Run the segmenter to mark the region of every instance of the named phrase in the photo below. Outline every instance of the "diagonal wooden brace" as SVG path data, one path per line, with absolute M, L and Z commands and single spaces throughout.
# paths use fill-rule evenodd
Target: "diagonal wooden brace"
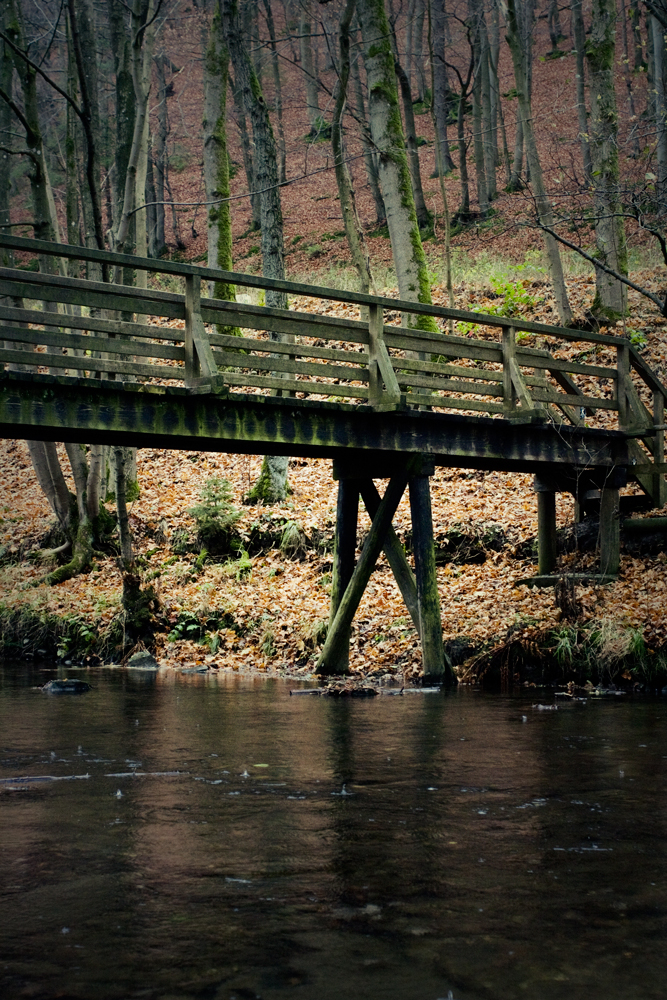
M 346 661 L 350 626 L 385 541 L 392 520 L 407 485 L 409 473 L 406 469 L 392 477 L 380 503 L 356 566 L 339 606 L 316 665 L 316 671 L 323 674 L 337 673 L 340 669 L 340 664 Z
M 204 325 L 201 313 L 200 287 L 201 281 L 199 277 L 194 275 L 187 275 L 185 281 L 185 383 L 187 387 L 200 391 L 209 387 L 216 389 L 224 385 L 224 381 L 218 375 L 218 369 Z
M 390 524 L 384 544 L 383 550 L 418 634 L 421 636 L 421 629 L 417 588 L 415 578 L 402 546 L 392 526 Z M 376 515 L 382 499 L 372 480 L 359 481 L 359 489 L 366 509 L 372 520 Z

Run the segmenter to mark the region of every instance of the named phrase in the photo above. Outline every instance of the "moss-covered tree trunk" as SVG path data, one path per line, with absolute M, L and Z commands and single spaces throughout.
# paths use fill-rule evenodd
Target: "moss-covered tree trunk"
M 379 175 L 401 298 L 426 303 L 432 302 L 429 275 L 417 220 L 400 113 L 390 31 L 383 0 L 358 0 L 358 11 L 364 46 L 369 95 L 369 119 L 372 138 L 379 155 Z M 432 329 L 434 324 L 430 317 L 420 317 L 413 320 L 415 327 Z
M 626 244 L 619 185 L 618 122 L 614 80 L 615 58 L 616 8 L 615 0 L 593 0 L 591 30 L 586 47 L 591 105 L 591 121 L 590 140 L 597 257 L 611 269 L 623 275 L 628 273 Z M 592 311 L 610 319 L 616 319 L 627 311 L 627 297 L 626 286 L 616 278 L 598 268 L 596 272 L 596 294 Z

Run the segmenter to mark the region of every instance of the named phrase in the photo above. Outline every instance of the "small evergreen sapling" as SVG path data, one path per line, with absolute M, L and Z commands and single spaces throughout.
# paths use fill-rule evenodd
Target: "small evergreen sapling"
M 201 548 L 201 552 L 198 562 L 203 562 L 209 552 L 214 554 L 228 551 L 232 529 L 240 517 L 240 511 L 232 504 L 232 489 L 228 480 L 214 476 L 209 478 L 200 490 L 200 503 L 189 509 L 188 513 L 195 519 L 197 526 L 197 535 Z

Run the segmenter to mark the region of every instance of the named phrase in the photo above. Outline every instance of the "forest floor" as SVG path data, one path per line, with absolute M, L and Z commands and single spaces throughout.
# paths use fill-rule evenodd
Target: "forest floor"
M 156 588 L 160 603 L 153 646 L 159 662 L 168 667 L 311 676 L 328 617 L 336 491 L 329 461 L 292 460 L 289 472 L 291 492 L 285 503 L 269 508 L 244 506 L 243 499 L 259 473 L 260 457 L 145 450 L 138 453 L 139 498 L 132 505 L 130 520 L 144 580 Z M 431 483 L 443 630 L 447 652 L 462 677 L 472 680 L 515 672 L 518 680 L 532 684 L 543 678 L 664 684 L 667 655 L 665 539 L 653 540 L 649 553 L 626 540 L 618 581 L 606 586 L 578 586 L 575 607 L 557 607 L 553 589 L 533 590 L 518 582 L 535 574 L 536 503 L 530 476 L 438 469 Z M 1 441 L 0 446 L 0 646 L 6 656 L 50 656 L 66 663 L 91 663 L 120 657 L 107 640 L 121 613 L 121 576 L 114 553 L 97 553 L 92 571 L 53 588 L 39 582 L 46 569 L 27 556 L 52 525 L 52 513 L 36 482 L 24 442 Z M 285 86 L 284 112 L 289 186 L 282 189 L 288 277 L 330 286 L 355 288 L 337 200 L 329 143 L 306 143 L 307 125 L 298 69 L 292 86 Z M 543 263 L 540 232 L 524 226 L 531 203 L 523 194 L 501 192 L 491 219 L 459 232 L 452 241 L 456 308 L 491 311 L 509 284 L 524 318 L 554 323 L 556 314 Z M 201 73 L 199 28 L 184 39 L 177 24 L 164 33 L 165 48 L 185 71 L 175 77 L 170 112 L 171 182 L 175 200 L 192 204 L 174 210 L 178 230 L 170 233 L 172 256 L 198 262 L 207 258 L 200 160 Z M 349 667 L 354 675 L 408 682 L 422 671 L 418 639 L 385 560 L 381 557 L 354 620 Z M 536 43 L 534 115 L 548 186 L 571 185 L 578 141 L 573 99 L 574 55 L 547 59 L 546 26 L 539 22 Z M 236 529 L 244 554 L 198 563 L 194 520 L 188 512 L 211 476 L 228 479 L 240 517 Z M 441 197 L 434 171 L 431 115 L 417 117 L 426 201 L 436 218 L 425 248 L 433 278 L 433 300 L 446 306 Z M 373 206 L 353 130 L 347 134 L 348 151 L 378 290 L 394 296 L 390 244 L 385 231 L 374 229 Z M 628 316 L 618 331 L 633 335 L 652 368 L 667 382 L 667 321 L 648 300 L 630 291 Z M 250 217 L 236 129 L 230 129 L 230 154 L 237 171 L 232 183 L 235 267 L 250 273 L 260 272 L 259 235 L 250 231 Z M 666 277 L 644 232 L 629 229 L 632 278 L 663 296 Z M 580 258 L 565 255 L 567 283 L 577 323 L 585 323 L 595 290 L 593 273 Z M 559 558 L 561 572 L 590 570 L 595 564 L 594 539 Z M 622 128 L 630 149 L 632 124 L 621 67 L 617 89 Z M 556 502 L 559 529 L 572 533 L 573 500 L 561 494 Z M 399 537 L 409 538 L 409 506 L 404 498 L 394 521 Z M 514 80 L 504 48 L 500 64 L 501 91 L 510 95 Z M 515 102 L 503 98 L 508 146 L 513 147 Z M 450 207 L 458 205 L 459 176 L 455 172 L 445 180 Z M 633 81 L 636 107 L 645 105 L 645 78 Z M 621 166 L 628 173 L 647 168 L 628 155 Z M 294 308 L 313 308 L 311 299 L 292 302 Z M 344 307 L 329 304 L 328 311 L 344 315 Z M 360 538 L 369 524 L 361 514 Z M 177 236 L 184 249 L 173 251 Z

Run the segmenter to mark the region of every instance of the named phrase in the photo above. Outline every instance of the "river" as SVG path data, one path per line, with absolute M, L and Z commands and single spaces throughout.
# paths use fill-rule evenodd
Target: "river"
M 0 667 L 0 996 L 5 1000 L 129 1000 L 275 1000 L 291 997 L 308 1000 L 664 1000 L 667 990 L 667 838 L 667 701 L 619 697 L 558 705 L 554 712 L 532 707 L 554 699 L 543 692 L 509 698 L 467 690 L 350 700 L 291 695 L 288 682 L 226 675 L 148 675 L 106 669 L 77 674 L 93 685 L 81 696 L 48 696 L 35 687 L 54 674 L 11 664 Z

